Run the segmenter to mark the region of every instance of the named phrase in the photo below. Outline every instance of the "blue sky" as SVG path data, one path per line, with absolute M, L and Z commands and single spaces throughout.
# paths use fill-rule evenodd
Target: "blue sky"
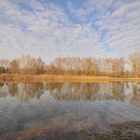
M 96 57 L 118 57 L 122 56 L 127 57 L 131 53 L 136 52 L 140 52 L 140 0 L 23 0 L 1 0 L 0 3 L 0 59 L 5 58 L 9 59 L 14 58 L 20 57 L 22 55 L 30 55 L 34 57 L 40 57 L 47 62 L 49 62 L 56 57 L 71 56 L 78 56 L 83 57 L 87 56 Z

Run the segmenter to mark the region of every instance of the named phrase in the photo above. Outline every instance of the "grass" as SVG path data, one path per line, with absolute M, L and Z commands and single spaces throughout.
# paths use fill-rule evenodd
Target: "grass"
M 127 82 L 138 82 L 136 81 L 140 82 L 140 77 L 138 78 L 132 78 L 134 77 L 128 78 L 113 77 L 105 76 L 82 76 L 76 75 L 78 76 L 72 75 L 48 75 L 44 74 L 40 75 L 29 75 L 13 74 L 1 74 L 0 77 L 0 82 L 113 82 L 117 81 L 120 82 L 118 81 Z

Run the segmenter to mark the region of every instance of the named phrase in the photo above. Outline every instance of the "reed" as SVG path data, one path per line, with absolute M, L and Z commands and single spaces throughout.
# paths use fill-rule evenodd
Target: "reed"
M 0 82 L 117 82 L 121 81 L 124 82 L 140 82 L 140 78 L 132 78 L 134 77 L 129 78 L 125 77 L 125 78 L 116 77 L 102 76 L 86 76 L 70 75 L 48 75 L 44 74 L 40 75 L 29 75 L 13 74 L 1 74 L 0 77 Z

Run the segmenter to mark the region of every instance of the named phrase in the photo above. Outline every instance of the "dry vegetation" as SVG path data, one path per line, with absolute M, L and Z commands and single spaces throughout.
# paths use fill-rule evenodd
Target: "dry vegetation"
M 124 82 L 126 81 L 133 82 L 140 81 L 140 78 L 120 78 L 116 77 L 100 76 L 82 76 L 66 75 L 28 75 L 12 74 L 3 74 L 1 75 L 0 76 L 0 82 L 111 82 L 120 81 Z
M 5 60 L 0 60 L 0 81 L 4 81 L 9 82 L 13 81 L 22 82 L 30 82 L 28 81 L 35 82 L 54 82 L 52 81 L 59 82 L 88 82 L 109 81 L 140 81 L 140 54 L 137 53 L 129 55 L 128 59 L 120 58 L 113 58 L 99 59 L 88 57 L 81 58 L 79 57 L 71 57 L 57 58 L 48 65 L 43 62 L 41 58 L 32 58 L 29 56 L 22 56 L 21 58 L 12 60 L 11 61 Z

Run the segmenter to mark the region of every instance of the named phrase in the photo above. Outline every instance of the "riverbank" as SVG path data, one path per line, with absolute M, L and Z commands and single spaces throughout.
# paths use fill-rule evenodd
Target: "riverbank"
M 95 133 L 90 130 L 83 130 L 79 131 L 61 132 L 63 133 L 58 132 L 54 132 L 50 130 L 44 130 L 46 129 L 40 130 L 29 131 L 23 132 L 12 133 L 10 134 L 0 135 L 0 139 L 5 140 L 19 140 L 17 139 L 24 140 L 30 139 L 35 140 L 43 140 L 47 139 L 48 140 L 81 140 L 140 140 L 140 122 L 124 122 L 126 123 L 116 124 L 110 125 L 110 126 L 106 131 L 102 132 Z
M 100 76 L 85 76 L 69 75 L 28 75 L 12 74 L 1 74 L 0 77 L 0 82 L 88 82 L 86 83 L 91 82 L 140 82 L 140 77 L 138 78 L 124 78 L 116 77 Z

